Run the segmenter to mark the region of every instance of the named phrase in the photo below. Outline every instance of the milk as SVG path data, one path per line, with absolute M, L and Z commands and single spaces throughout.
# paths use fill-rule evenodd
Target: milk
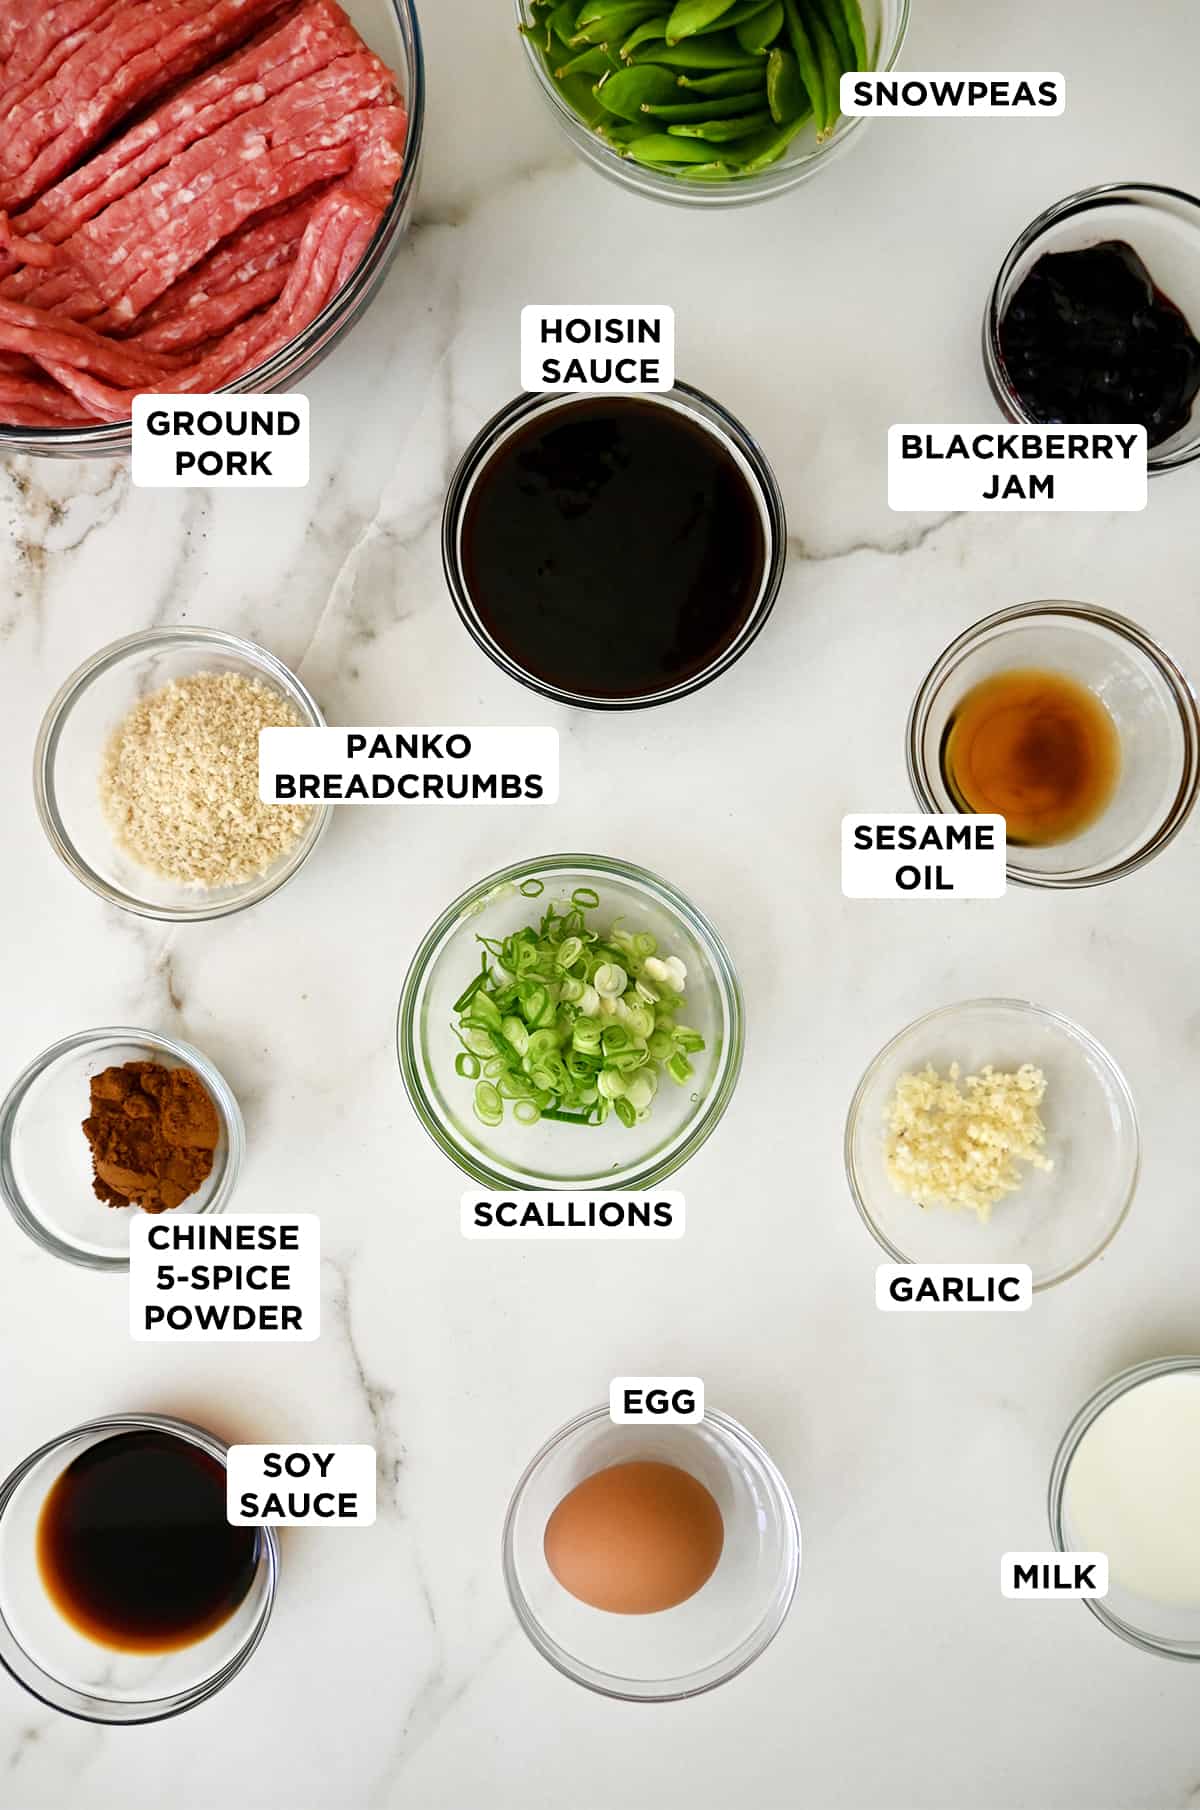
M 1162 1374 L 1126 1391 L 1099 1415 L 1080 1442 L 1067 1474 L 1064 1503 L 1068 1537 L 1072 1548 L 1108 1553 L 1111 1581 L 1142 1598 L 1172 1606 L 1200 1606 L 1200 1373 Z

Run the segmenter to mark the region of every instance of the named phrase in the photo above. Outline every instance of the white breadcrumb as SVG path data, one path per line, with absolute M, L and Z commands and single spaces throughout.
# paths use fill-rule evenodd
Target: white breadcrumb
M 99 785 L 102 808 L 117 844 L 140 866 L 181 884 L 208 889 L 240 884 L 263 875 L 298 842 L 311 816 L 310 806 L 265 804 L 258 797 L 258 734 L 265 727 L 303 727 L 303 720 L 287 698 L 254 677 L 230 671 L 199 673 L 171 682 L 136 704 L 111 735 L 103 756 Z
M 989 1065 L 960 1084 L 960 1065 L 953 1063 L 943 1078 L 933 1066 L 901 1075 L 885 1113 L 885 1161 L 891 1187 L 922 1205 L 970 1209 L 986 1222 L 995 1203 L 1022 1186 L 1021 1162 L 1048 1172 L 1054 1165 L 1043 1153 L 1046 1131 L 1039 1111 L 1046 1092 L 1046 1077 L 1041 1069 L 1026 1063 L 1014 1072 L 999 1072 Z

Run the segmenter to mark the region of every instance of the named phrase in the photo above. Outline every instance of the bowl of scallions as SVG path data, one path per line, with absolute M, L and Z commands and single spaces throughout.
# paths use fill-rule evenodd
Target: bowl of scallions
M 399 1065 L 410 1100 L 427 1131 L 464 1173 L 487 1187 L 536 1193 L 584 1188 L 626 1191 L 654 1186 L 676 1171 L 712 1133 L 733 1094 L 743 1053 L 743 1004 L 732 961 L 717 931 L 694 905 L 666 881 L 640 868 L 604 856 L 558 855 L 527 861 L 486 877 L 447 907 L 422 941 L 404 983 L 398 1018 Z

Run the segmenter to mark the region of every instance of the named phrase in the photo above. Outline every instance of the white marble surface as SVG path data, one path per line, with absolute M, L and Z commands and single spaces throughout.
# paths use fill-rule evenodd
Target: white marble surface
M 1044 1487 L 1057 1437 L 1085 1394 L 1129 1361 L 1197 1345 L 1197 829 L 1122 885 L 1072 897 L 1013 893 L 1000 905 L 845 904 L 839 894 L 836 828 L 845 809 L 908 807 L 901 732 L 914 686 L 943 642 L 993 607 L 1037 595 L 1088 598 L 1137 616 L 1198 674 L 1197 470 L 1156 481 L 1145 516 L 895 519 L 885 508 L 884 430 L 891 419 L 988 418 L 977 318 L 1002 250 L 1040 206 L 1085 183 L 1126 176 L 1194 187 L 1200 15 L 1175 0 L 1114 12 L 1081 0 L 989 6 L 914 0 L 910 67 L 1063 69 L 1070 84 L 1067 117 L 1053 123 L 880 125 L 818 182 L 762 208 L 698 219 L 626 196 L 585 169 L 556 135 L 511 40 L 508 0 L 433 0 L 424 10 L 432 95 L 418 223 L 371 315 L 312 381 L 314 472 L 305 495 L 134 493 L 122 466 L 0 465 L 4 1077 L 55 1037 L 98 1022 L 145 1022 L 203 1045 L 241 1094 L 250 1140 L 238 1207 L 320 1209 L 327 1257 L 325 1332 L 316 1346 L 149 1349 L 128 1342 L 123 1284 L 58 1264 L 0 1224 L 1 1467 L 72 1422 L 125 1406 L 177 1411 L 235 1438 L 374 1440 L 381 1462 L 381 1517 L 372 1532 L 287 1537 L 281 1598 L 265 1647 L 227 1693 L 174 1723 L 115 1733 L 57 1718 L 0 1677 L 0 1800 L 6 1807 L 496 1810 L 791 1810 L 799 1804 L 863 1810 L 1175 1810 L 1200 1805 L 1196 1673 L 1125 1648 L 1077 1606 L 1011 1606 L 997 1591 L 998 1554 L 1045 1543 Z M 40 712 L 65 673 L 107 640 L 154 622 L 212 623 L 260 639 L 302 673 L 333 721 L 522 722 L 534 706 L 471 646 L 446 600 L 438 555 L 439 504 L 454 459 L 481 420 L 517 389 L 518 308 L 526 300 L 670 300 L 678 309 L 680 374 L 723 398 L 762 440 L 784 486 L 793 537 L 785 587 L 769 630 L 735 672 L 691 702 L 614 722 L 537 707 L 563 734 L 563 802 L 495 808 L 346 808 L 300 880 L 254 913 L 177 932 L 107 911 L 55 862 L 34 819 L 27 770 Z M 623 854 L 669 873 L 724 929 L 745 983 L 750 1027 L 742 1083 L 721 1129 L 683 1174 L 691 1218 L 684 1244 L 553 1249 L 462 1242 L 457 1175 L 412 1119 L 392 1050 L 395 1001 L 414 942 L 447 899 L 485 870 L 558 845 Z M 1104 1260 L 1018 1318 L 879 1316 L 873 1305 L 874 1247 L 850 1205 L 839 1159 L 844 1109 L 862 1066 L 891 1031 L 936 1002 L 986 992 L 1026 994 L 1080 1018 L 1123 1063 L 1141 1106 L 1146 1162 L 1132 1217 Z M 616 1705 L 570 1685 L 542 1663 L 511 1620 L 497 1558 L 509 1486 L 544 1435 L 633 1370 L 704 1373 L 712 1401 L 750 1424 L 790 1478 L 804 1520 L 805 1566 L 791 1621 L 760 1664 L 708 1698 L 659 1710 Z

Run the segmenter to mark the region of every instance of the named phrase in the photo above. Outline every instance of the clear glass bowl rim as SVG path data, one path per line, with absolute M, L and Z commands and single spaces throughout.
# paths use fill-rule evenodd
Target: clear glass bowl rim
M 738 1421 L 706 1405 L 704 1419 L 713 1423 L 731 1444 L 747 1449 L 766 1475 L 776 1495 L 785 1532 L 785 1566 L 771 1606 L 756 1630 L 736 1649 L 736 1662 L 698 1684 L 685 1676 L 663 1681 L 664 1689 L 652 1691 L 630 1689 L 632 1682 L 596 1671 L 576 1661 L 545 1634 L 521 1590 L 513 1552 L 516 1517 L 528 1483 L 545 1458 L 580 1429 L 610 1419 L 607 1402 L 578 1414 L 548 1438 L 527 1464 L 512 1493 L 502 1533 L 501 1556 L 507 1594 L 520 1626 L 540 1654 L 560 1673 L 600 1695 L 628 1702 L 666 1703 L 702 1695 L 739 1675 L 767 1649 L 785 1622 L 796 1593 L 801 1565 L 802 1545 L 799 1518 L 792 1493 L 784 1477 L 761 1444 Z
M 868 123 L 867 118 L 841 116 L 835 137 L 791 163 L 783 159 L 752 176 L 716 183 L 701 183 L 664 175 L 623 158 L 600 138 L 562 98 L 528 35 L 521 31 L 521 44 L 536 80 L 567 136 L 575 143 L 577 135 L 588 142 L 588 153 L 576 146 L 589 162 L 627 189 L 668 204 L 716 209 L 749 205 L 789 191 L 833 162 L 849 145 L 859 140 L 859 128 Z M 910 0 L 899 0 L 895 33 L 886 57 L 871 73 L 886 73 L 896 66 L 905 42 L 910 18 Z M 528 22 L 528 0 L 513 0 L 518 27 Z
M 129 657 L 173 647 L 208 647 L 244 661 L 270 679 L 307 718 L 307 727 L 325 727 L 324 715 L 303 682 L 274 654 L 253 642 L 213 628 L 166 626 L 137 632 L 105 646 L 71 673 L 51 700 L 39 729 L 33 761 L 34 793 L 37 816 L 55 852 L 77 879 L 107 902 L 141 917 L 168 922 L 195 922 L 227 917 L 261 902 L 292 879 L 315 848 L 330 822 L 333 807 L 327 803 L 314 808 L 313 822 L 277 874 L 264 876 L 243 895 L 220 904 L 202 904 L 202 892 L 195 907 L 150 906 L 108 883 L 82 859 L 66 831 L 54 801 L 53 768 L 62 729 L 73 706 L 93 681 Z
M 933 793 L 922 751 L 926 719 L 944 680 L 974 644 L 998 629 L 1038 617 L 1062 617 L 1100 628 L 1131 644 L 1155 666 L 1178 707 L 1185 745 L 1184 766 L 1177 792 L 1167 815 L 1138 850 L 1111 868 L 1074 875 L 1049 875 L 1016 867 L 1010 858 L 1006 873 L 1013 884 L 1052 890 L 1073 889 L 1109 883 L 1138 870 L 1168 845 L 1185 825 L 1200 792 L 1200 705 L 1189 679 L 1171 655 L 1134 621 L 1112 611 L 1078 601 L 1045 599 L 1009 606 L 976 621 L 943 649 L 920 684 L 909 713 L 906 736 L 908 778 L 922 812 L 936 814 L 942 808 Z
M 1000 348 L 999 334 L 1009 281 L 1018 263 L 1040 238 L 1063 221 L 1127 197 L 1142 205 L 1153 206 L 1158 198 L 1168 198 L 1194 211 L 1196 231 L 1200 236 L 1200 199 L 1184 190 L 1158 184 L 1124 181 L 1113 181 L 1076 191 L 1042 211 L 1021 233 L 1008 250 L 992 286 L 983 316 L 982 347 L 985 371 L 994 400 L 1007 420 L 1036 427 L 1049 425 L 1029 414 L 1006 376 Z M 1200 428 L 1196 429 L 1190 441 L 1166 456 L 1149 449 L 1148 470 L 1151 477 L 1187 464 L 1200 457 Z
M 478 648 L 513 681 L 563 705 L 605 713 L 657 707 L 697 692 L 737 663 L 761 633 L 777 601 L 787 561 L 787 526 L 784 499 L 770 464 L 754 437 L 723 405 L 704 392 L 678 380 L 669 392 L 641 393 L 624 399 L 669 406 L 674 398 L 716 438 L 728 437 L 747 464 L 760 495 L 767 526 L 762 593 L 744 630 L 713 663 L 689 679 L 667 689 L 634 698 L 606 699 L 568 691 L 538 678 L 519 665 L 487 632 L 473 603 L 459 559 L 459 530 L 470 487 L 479 472 L 530 415 L 597 400 L 575 392 L 521 392 L 482 425 L 460 458 L 447 490 L 442 517 L 442 554 L 444 574 L 457 614 Z M 619 405 L 621 395 L 609 399 Z
M 1086 1400 L 1070 1422 L 1057 1449 L 1050 1474 L 1047 1503 L 1051 1536 L 1055 1550 L 1068 1554 L 1072 1550 L 1066 1543 L 1064 1517 L 1066 1480 L 1073 1459 L 1083 1438 L 1102 1413 L 1123 1395 L 1142 1384 L 1163 1375 L 1190 1372 L 1200 1375 L 1200 1356 L 1177 1355 L 1145 1361 L 1126 1368 L 1106 1381 Z M 1128 1643 L 1150 1654 L 1186 1662 L 1200 1660 L 1200 1643 L 1184 1646 L 1162 1641 L 1145 1634 L 1115 1615 L 1108 1607 L 1105 1599 L 1083 1598 L 1086 1608 L 1107 1628 Z
M 171 1718 L 213 1697 L 240 1671 L 258 1647 L 269 1623 L 277 1592 L 280 1566 L 280 1543 L 275 1529 L 265 1526 L 258 1529 L 266 1562 L 267 1589 L 262 1608 L 241 1647 L 212 1677 L 171 1696 L 135 1704 L 82 1692 L 49 1679 L 51 1684 L 70 1695 L 75 1704 L 57 1701 L 32 1685 L 8 1662 L 7 1644 L 19 1645 L 4 1624 L 0 1621 L 0 1662 L 18 1685 L 49 1708 L 82 1721 L 107 1725 L 139 1725 Z M 109 1414 L 81 1423 L 44 1443 L 16 1466 L 0 1486 L 0 1519 L 24 1478 L 46 1457 L 83 1435 L 158 1430 L 181 1438 L 198 1447 L 225 1467 L 229 1447 L 213 1433 L 185 1419 L 150 1413 Z M 118 1713 L 99 1713 L 105 1704 Z M 37 1667 L 40 1677 L 51 1677 Z
M 704 914 L 666 880 L 637 865 L 601 855 L 560 853 L 525 860 L 484 877 L 463 892 L 442 912 L 420 942 L 404 980 L 397 1016 L 397 1047 L 402 1078 L 408 1098 L 423 1127 L 446 1156 L 473 1181 L 487 1187 L 528 1189 L 533 1184 L 487 1165 L 448 1134 L 429 1105 L 419 1057 L 416 1017 L 417 1001 L 431 963 L 446 932 L 460 922 L 467 907 L 492 889 L 530 877 L 551 878 L 555 873 L 573 870 L 635 881 L 654 893 L 661 904 L 682 919 L 706 948 L 730 1019 L 730 1035 L 722 1056 L 721 1072 L 693 1125 L 671 1156 L 620 1182 L 621 1191 L 657 1185 L 689 1161 L 716 1128 L 732 1097 L 741 1068 L 745 1029 L 745 1010 L 740 984 L 725 942 Z M 569 1184 L 547 1184 L 548 1193 Z
M 129 1271 L 128 1255 L 84 1252 L 65 1244 L 44 1226 L 17 1188 L 10 1158 L 11 1141 L 20 1109 L 31 1087 L 58 1058 L 97 1044 L 127 1042 L 162 1051 L 197 1071 L 214 1102 L 226 1134 L 227 1158 L 221 1181 L 204 1210 L 206 1216 L 224 1211 L 235 1189 L 245 1152 L 244 1120 L 235 1095 L 213 1062 L 194 1046 L 165 1034 L 134 1027 L 116 1026 L 85 1030 L 55 1041 L 31 1061 L 12 1084 L 0 1103 L 0 1192 L 19 1227 L 43 1249 L 60 1259 L 97 1272 L 122 1273 Z
M 1141 1136 L 1135 1101 L 1124 1074 L 1106 1049 L 1093 1036 L 1064 1014 L 1017 997 L 980 997 L 945 1004 L 917 1017 L 888 1039 L 863 1072 L 848 1109 L 843 1144 L 845 1172 L 849 1189 L 860 1217 L 876 1242 L 895 1263 L 908 1264 L 916 1261 L 891 1243 L 872 1217 L 858 1184 L 853 1152 L 854 1135 L 868 1088 L 887 1057 L 910 1034 L 941 1019 L 952 1018 L 969 1009 L 1003 1010 L 1031 1013 L 1063 1029 L 1090 1048 L 1117 1087 L 1128 1109 L 1134 1142 L 1132 1172 L 1126 1197 L 1103 1242 L 1071 1267 L 1054 1276 L 1033 1282 L 1033 1293 L 1043 1292 L 1077 1276 L 1108 1247 L 1127 1218 L 1137 1187 L 1141 1165 Z
M 219 393 L 267 392 L 279 389 L 287 382 L 301 382 L 356 321 L 382 283 L 400 242 L 419 172 L 424 133 L 426 86 L 422 40 L 413 0 L 388 0 L 401 41 L 410 48 L 408 73 L 409 91 L 404 97 L 408 118 L 403 172 L 376 232 L 357 269 L 306 328 L 262 363 L 221 389 Z M 124 422 L 66 429 L 25 427 L 0 422 L 0 452 L 71 457 L 115 457 L 130 453 L 131 425 Z

